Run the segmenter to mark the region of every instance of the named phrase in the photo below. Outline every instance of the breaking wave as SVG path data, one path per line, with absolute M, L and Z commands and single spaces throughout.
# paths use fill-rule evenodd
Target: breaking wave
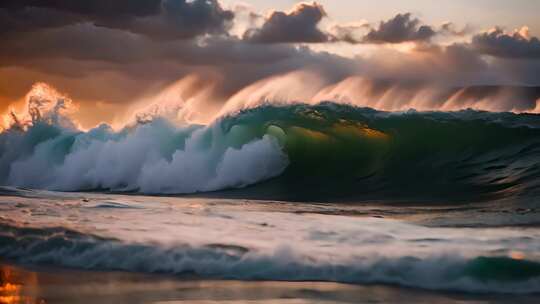
M 115 131 L 105 124 L 85 132 L 44 115 L 39 116 L 28 126 L 11 128 L 0 134 L 0 183 L 13 186 L 68 191 L 125 191 L 156 194 L 179 194 L 245 188 L 241 191 L 232 191 L 230 195 L 293 200 L 380 198 L 430 199 L 443 197 L 457 200 L 529 195 L 537 195 L 540 184 L 540 116 L 531 114 L 496 113 L 467 110 L 456 112 L 385 112 L 331 103 L 322 103 L 318 105 L 263 105 L 223 117 L 208 125 L 178 125 L 159 117 Z
M 393 257 L 375 256 L 360 256 L 342 260 L 338 259 L 329 259 L 324 256 L 306 256 L 295 251 L 294 247 L 282 246 L 269 253 L 235 245 L 213 244 L 197 247 L 186 245 L 167 246 L 158 244 L 128 243 L 119 240 L 99 237 L 61 228 L 18 228 L 1 224 L 0 235 L 0 256 L 24 264 L 58 266 L 92 270 L 111 270 L 196 276 L 201 278 L 247 280 L 306 281 L 323 281 L 358 284 L 394 284 L 402 286 L 435 290 L 505 293 L 540 293 L 540 264 L 533 261 L 519 260 L 506 257 L 458 256 L 397 256 Z

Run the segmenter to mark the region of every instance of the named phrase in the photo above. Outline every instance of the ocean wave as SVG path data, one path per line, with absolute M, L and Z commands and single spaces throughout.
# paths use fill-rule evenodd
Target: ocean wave
M 309 256 L 296 251 L 293 245 L 276 247 L 271 253 L 265 253 L 256 249 L 230 244 L 208 244 L 196 247 L 185 244 L 171 245 L 158 244 L 132 243 L 110 238 L 104 238 L 62 228 L 20 228 L 14 226 L 2 225 L 0 232 L 0 256 L 19 263 L 37 265 L 59 266 L 93 270 L 114 270 L 134 272 L 185 275 L 214 279 L 295 281 L 322 281 L 359 284 L 394 284 L 407 287 L 435 290 L 501 293 L 540 293 L 540 263 L 503 257 L 462 256 L 454 255 L 420 256 L 411 255 L 390 257 L 380 256 L 352 256 L 347 259 L 333 259 L 322 256 Z
M 264 105 L 224 117 L 207 126 L 195 125 L 178 126 L 159 117 L 115 132 L 105 124 L 83 133 L 42 115 L 26 128 L 12 128 L 0 134 L 0 183 L 11 186 L 69 191 L 97 190 L 114 191 L 130 191 L 155 194 L 179 194 L 251 187 L 242 193 L 251 197 L 296 200 L 346 199 L 398 197 L 404 199 L 438 198 L 447 197 L 451 200 L 462 200 L 538 194 L 540 175 L 540 116 L 529 114 L 493 113 L 468 110 L 457 112 L 385 112 L 331 103 L 316 105 Z

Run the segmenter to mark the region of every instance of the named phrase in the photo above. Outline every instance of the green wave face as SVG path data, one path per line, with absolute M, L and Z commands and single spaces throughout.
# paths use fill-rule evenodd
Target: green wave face
M 243 193 L 255 196 L 262 193 L 271 197 L 297 200 L 354 199 L 437 199 L 441 201 L 457 201 L 517 195 L 538 185 L 540 153 L 540 120 L 539 116 L 467 111 L 451 113 L 434 112 L 430 113 L 388 113 L 342 105 L 327 103 L 316 106 L 298 105 L 280 107 L 268 106 L 245 111 L 233 117 L 228 117 L 221 122 L 222 127 L 229 132 L 239 134 L 237 138 L 242 142 L 251 137 L 269 134 L 277 138 L 288 156 L 290 163 L 283 175 Z
M 536 115 L 523 115 L 469 111 L 420 113 L 416 112 L 392 113 L 329 103 L 317 105 L 262 106 L 224 117 L 208 126 L 195 125 L 178 127 L 160 119 L 116 132 L 103 125 L 87 132 L 78 132 L 45 122 L 37 122 L 26 131 L 12 130 L 0 134 L 0 183 L 17 186 L 71 191 L 92 190 L 133 191 L 157 194 L 177 194 L 228 190 L 222 194 L 237 197 L 306 201 L 417 200 L 450 202 L 512 197 L 538 197 L 540 187 L 540 117 Z
M 532 261 L 514 259 L 506 257 L 478 257 L 467 263 L 463 274 L 476 279 L 484 281 L 500 281 L 505 282 L 524 281 L 535 278 L 540 277 L 540 263 Z

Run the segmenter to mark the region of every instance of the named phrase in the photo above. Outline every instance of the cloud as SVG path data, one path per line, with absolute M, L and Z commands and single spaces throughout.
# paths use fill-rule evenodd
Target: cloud
M 366 21 L 362 21 L 358 22 L 355 22 L 339 24 L 334 24 L 329 30 L 332 36 L 332 42 L 344 42 L 352 44 L 356 44 L 362 41 L 362 33 L 370 29 L 370 24 Z
M 437 34 L 433 28 L 427 25 L 421 25 L 420 19 L 412 18 L 410 13 L 396 15 L 395 17 L 387 21 L 381 21 L 378 28 L 371 29 L 367 35 L 365 35 L 363 41 L 367 43 L 398 43 L 420 41 L 428 41 Z
M 323 6 L 315 2 L 303 3 L 298 4 L 289 12 L 276 11 L 269 16 L 260 27 L 247 30 L 244 35 L 244 39 L 251 42 L 262 43 L 334 43 L 343 42 L 351 44 L 397 44 L 407 42 L 430 42 L 433 37 L 439 34 L 458 36 L 462 37 L 468 34 L 471 30 L 469 26 L 459 29 L 451 22 L 444 23 L 438 30 L 431 26 L 422 24 L 420 20 L 412 17 L 411 13 L 399 14 L 387 21 L 381 21 L 377 27 L 373 27 L 366 21 L 343 23 L 336 23 L 325 29 L 320 29 L 321 21 L 327 16 Z
M 471 47 L 480 53 L 496 57 L 505 58 L 528 59 L 540 59 L 540 40 L 536 37 L 529 37 L 528 28 L 524 27 L 519 31 L 516 31 L 512 34 L 504 32 L 502 29 L 498 27 L 490 31 L 475 35 L 472 40 Z
M 329 41 L 329 35 L 325 33 L 318 28 L 319 24 L 326 15 L 324 8 L 319 4 L 315 2 L 311 3 L 299 3 L 289 12 L 274 11 L 265 21 L 261 28 L 249 30 L 245 34 L 244 39 L 252 42 L 261 43 L 320 43 Z
M 240 88 L 262 78 L 303 68 L 310 68 L 322 71 L 329 77 L 337 77 L 341 75 L 351 73 L 351 60 L 328 54 L 319 54 L 308 49 L 286 44 L 255 44 L 232 36 L 219 35 L 187 40 L 168 40 L 164 41 L 152 39 L 145 35 L 135 35 L 130 32 L 102 27 L 91 23 L 80 23 L 57 28 L 53 28 L 24 33 L 9 38 L 9 43 L 0 44 L 0 79 L 10 79 L 10 85 L 0 90 L 0 94 L 14 100 L 23 96 L 34 81 L 43 81 L 49 83 L 63 92 L 69 92 L 73 100 L 98 101 L 120 104 L 128 104 L 137 97 L 170 84 L 187 75 L 195 74 L 206 75 L 218 75 L 219 85 L 214 91 L 217 97 L 233 94 Z
M 320 29 L 321 22 L 327 15 L 322 5 L 315 2 L 311 3 L 298 3 L 290 12 L 275 11 L 268 17 L 260 27 L 247 30 L 244 35 L 244 40 L 259 43 L 329 43 L 344 42 L 352 44 L 373 44 L 413 42 L 421 41 L 426 42 L 439 33 L 430 26 L 421 24 L 420 20 L 412 17 L 411 13 L 399 14 L 387 21 L 381 21 L 377 28 L 373 28 L 366 21 L 345 23 L 337 23 L 328 29 Z M 469 28 L 458 31 L 452 23 L 443 24 L 440 32 L 456 35 L 464 35 Z
M 52 9 L 84 15 L 103 16 L 113 17 L 118 15 L 123 16 L 127 15 L 140 17 L 157 14 L 160 8 L 161 0 L 147 0 L 143 1 L 121 0 L 110 1 L 106 0 L 78 1 L 64 0 L 50 0 L 46 1 L 40 0 L 3 0 L 0 7 L 11 9 L 23 9 L 31 7 L 35 7 Z
M 446 22 L 441 25 L 439 32 L 440 33 L 445 35 L 449 35 L 461 37 L 465 36 L 471 33 L 472 29 L 470 25 L 467 25 L 460 29 L 458 29 L 456 25 L 452 22 Z
M 234 12 L 223 9 L 217 0 L 152 0 L 140 1 L 118 0 L 113 1 L 105 0 L 82 1 L 60 0 L 47 1 L 31 0 L 7 0 L 0 3 L 0 34 L 7 34 L 24 31 L 32 31 L 47 28 L 59 27 L 86 22 L 102 27 L 123 30 L 157 39 L 189 39 L 204 34 L 226 33 L 234 17 Z
M 66 93 L 84 109 L 84 117 L 89 125 L 95 121 L 90 119 L 93 114 L 97 120 L 111 120 L 121 109 L 141 100 L 182 79 L 193 77 L 198 81 L 180 93 L 176 92 L 170 95 L 172 99 L 195 99 L 205 104 L 204 111 L 209 113 L 238 92 L 256 83 L 266 83 L 265 79 L 278 79 L 280 75 L 306 70 L 317 75 L 323 85 L 337 83 L 346 78 L 357 76 L 372 80 L 374 84 L 388 83 L 388 87 L 418 83 L 419 87 L 441 86 L 450 87 L 484 84 L 539 85 L 538 73 L 540 66 L 537 60 L 521 60 L 517 62 L 503 58 L 486 58 L 471 44 L 438 45 L 434 42 L 417 44 L 406 52 L 379 44 L 412 41 L 428 42 L 433 37 L 434 27 L 426 26 L 409 14 L 402 14 L 373 28 L 366 22 L 330 24 L 328 29 L 323 29 L 326 13 L 318 3 L 301 3 L 289 12 L 275 12 L 265 18 L 244 7 L 246 27 L 257 28 L 247 34 L 227 34 L 230 15 L 217 1 L 157 0 L 140 7 L 137 1 L 128 2 L 136 7 L 122 7 L 127 1 L 32 1 L 28 0 L 14 1 L 8 0 L 0 3 L 0 109 L 6 109 L 5 105 L 22 97 L 34 82 L 46 82 Z M 315 50 L 319 47 L 299 45 L 308 42 L 334 43 L 339 42 L 372 44 L 369 48 L 375 50 L 352 58 Z M 308 81 L 299 91 L 308 91 L 313 84 Z M 535 41 L 523 31 L 520 36 L 528 41 Z M 273 91 L 273 82 L 264 88 Z M 448 26 L 447 31 L 456 31 L 455 26 Z M 437 27 L 437 33 L 443 35 L 442 28 Z

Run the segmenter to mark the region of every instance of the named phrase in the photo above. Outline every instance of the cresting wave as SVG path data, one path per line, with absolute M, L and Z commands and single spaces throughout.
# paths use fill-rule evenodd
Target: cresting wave
M 446 197 L 448 201 L 538 194 L 540 175 L 540 116 L 531 114 L 493 113 L 468 110 L 456 112 L 384 112 L 334 103 L 279 105 L 263 105 L 220 118 L 209 125 L 179 125 L 156 116 L 116 131 L 105 124 L 82 133 L 59 111 L 65 107 L 63 102 L 58 102 L 47 112 L 41 113 L 39 108 L 30 109 L 32 121 L 26 125 L 16 124 L 0 134 L 0 183 L 13 186 L 68 191 L 87 191 L 92 190 L 136 192 L 154 194 L 179 194 L 245 188 L 241 191 L 231 191 L 231 195 L 261 198 L 296 200 L 314 200 L 329 199 L 342 200 L 399 198 L 404 199 L 430 199 Z
M 0 235 L 0 256 L 22 264 L 58 266 L 92 270 L 110 270 L 195 276 L 200 278 L 246 280 L 305 281 L 322 281 L 359 284 L 394 284 L 407 287 L 438 290 L 473 292 L 512 293 L 540 293 L 540 263 L 504 257 L 460 256 L 456 255 L 410 256 L 351 256 L 345 259 L 322 255 L 307 255 L 293 247 L 282 246 L 267 252 L 235 245 L 219 244 L 210 244 L 202 246 L 133 243 L 85 234 L 62 228 L 20 228 L 1 224 Z

